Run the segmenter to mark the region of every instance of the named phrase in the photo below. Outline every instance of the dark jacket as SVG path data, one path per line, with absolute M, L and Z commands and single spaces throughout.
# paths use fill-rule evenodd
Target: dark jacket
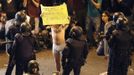
M 130 55 L 132 43 L 132 38 L 128 31 L 124 30 L 114 30 L 112 34 L 113 35 L 111 40 L 109 42 L 109 47 L 112 49 L 111 52 L 113 54 L 116 56 L 117 55 L 126 56 Z
M 19 33 L 18 32 L 15 36 L 15 41 L 14 39 L 13 47 L 12 47 L 15 53 L 14 52 L 15 56 L 15 59 L 18 60 L 24 60 L 35 59 L 35 53 L 34 52 L 36 44 L 35 38 L 31 35 L 27 36 L 25 36 Z
M 62 66 L 66 65 L 66 63 L 70 62 L 70 63 L 78 65 L 84 65 L 86 59 L 88 54 L 88 49 L 87 42 L 82 40 L 77 40 L 71 38 L 67 39 L 66 43 L 67 41 L 67 47 L 63 50 L 62 55 Z M 66 61 L 67 60 L 69 61 Z

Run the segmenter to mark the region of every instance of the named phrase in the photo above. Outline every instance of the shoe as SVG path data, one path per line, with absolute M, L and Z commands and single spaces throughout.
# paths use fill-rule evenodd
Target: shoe
M 128 69 L 132 72 L 134 72 L 134 69 L 132 68 Z
M 98 75 L 107 75 L 107 72 L 103 72 Z
M 61 75 L 60 72 L 56 71 L 57 72 L 53 72 L 52 75 Z

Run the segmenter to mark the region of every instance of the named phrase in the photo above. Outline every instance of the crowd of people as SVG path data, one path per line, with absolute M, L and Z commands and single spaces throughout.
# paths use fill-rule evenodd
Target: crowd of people
M 36 57 L 35 52 L 42 49 L 47 48 L 52 48 L 52 52 L 54 57 L 56 72 L 53 72 L 57 75 L 61 75 L 61 65 L 63 70 L 62 75 L 69 75 L 72 70 L 74 71 L 74 75 L 80 75 L 80 71 L 81 67 L 85 64 L 86 59 L 90 49 L 92 49 L 92 47 L 96 47 L 98 50 L 102 45 L 104 55 L 108 60 L 108 66 L 107 75 L 127 75 L 128 68 L 132 62 L 131 57 L 133 53 L 134 47 L 134 4 L 133 0 L 79 0 L 81 1 L 73 0 L 0 0 L 0 43 L 1 49 L 6 50 L 9 55 L 9 61 L 8 66 L 6 71 L 6 75 L 11 75 L 15 64 L 16 66 L 16 75 L 23 75 L 23 72 L 31 74 L 39 75 L 39 69 L 38 65 L 36 61 Z M 65 2 L 67 5 L 68 13 L 70 17 L 70 24 L 60 24 L 50 25 L 44 26 L 42 22 L 42 18 L 40 17 L 41 9 L 40 5 L 49 6 L 56 6 L 61 4 Z M 30 67 L 34 69 L 29 69 L 29 65 L 29 64 L 34 65 Z M 81 37 L 85 36 L 85 38 Z M 35 63 L 35 68 L 34 66 Z

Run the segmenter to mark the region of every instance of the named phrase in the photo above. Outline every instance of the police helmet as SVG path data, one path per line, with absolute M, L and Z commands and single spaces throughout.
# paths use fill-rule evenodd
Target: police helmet
M 30 62 L 29 60 L 28 67 L 28 72 L 31 74 L 37 74 L 39 71 L 39 64 L 35 61 L 37 60 L 31 60 Z
M 124 30 L 125 27 L 126 29 L 125 22 L 125 21 L 123 17 L 119 17 L 116 22 L 116 29 Z
M 119 12 L 115 12 L 113 15 L 113 21 L 116 22 L 120 15 L 120 13 Z
M 118 24 L 124 24 L 124 19 L 121 17 L 119 17 L 116 22 Z
M 79 26 L 73 26 L 71 30 L 70 31 L 69 36 L 70 34 L 70 37 L 77 39 L 78 39 L 82 36 L 83 32 L 82 28 Z
M 30 24 L 26 23 L 28 22 L 23 22 L 20 27 L 20 32 L 23 33 L 28 33 L 26 32 L 30 33 L 31 32 L 31 28 Z
M 20 22 L 24 22 L 26 19 L 26 13 L 25 15 L 24 11 L 20 11 L 16 13 L 15 16 L 15 20 Z

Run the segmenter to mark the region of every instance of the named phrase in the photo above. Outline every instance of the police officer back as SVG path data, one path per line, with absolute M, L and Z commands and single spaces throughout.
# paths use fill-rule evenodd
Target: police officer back
M 22 72 L 27 72 L 28 61 L 29 62 L 31 60 L 35 60 L 36 59 L 34 49 L 35 51 L 36 46 L 35 48 L 36 44 L 36 42 L 34 37 L 31 33 L 31 28 L 29 24 L 25 22 L 21 24 L 20 29 L 20 33 L 18 33 L 15 35 L 15 39 L 13 43 L 13 47 L 15 58 L 14 58 L 16 61 L 16 75 L 21 75 L 24 73 Z
M 83 33 L 82 28 L 78 26 L 74 26 L 71 30 L 70 33 L 70 37 L 72 38 L 69 38 L 66 40 L 67 46 L 63 51 L 62 54 L 62 63 L 63 71 L 62 75 L 69 75 L 72 70 L 74 71 L 74 75 L 80 75 L 81 66 L 83 66 L 87 57 L 88 51 L 88 46 L 86 41 L 81 39 L 81 37 Z

